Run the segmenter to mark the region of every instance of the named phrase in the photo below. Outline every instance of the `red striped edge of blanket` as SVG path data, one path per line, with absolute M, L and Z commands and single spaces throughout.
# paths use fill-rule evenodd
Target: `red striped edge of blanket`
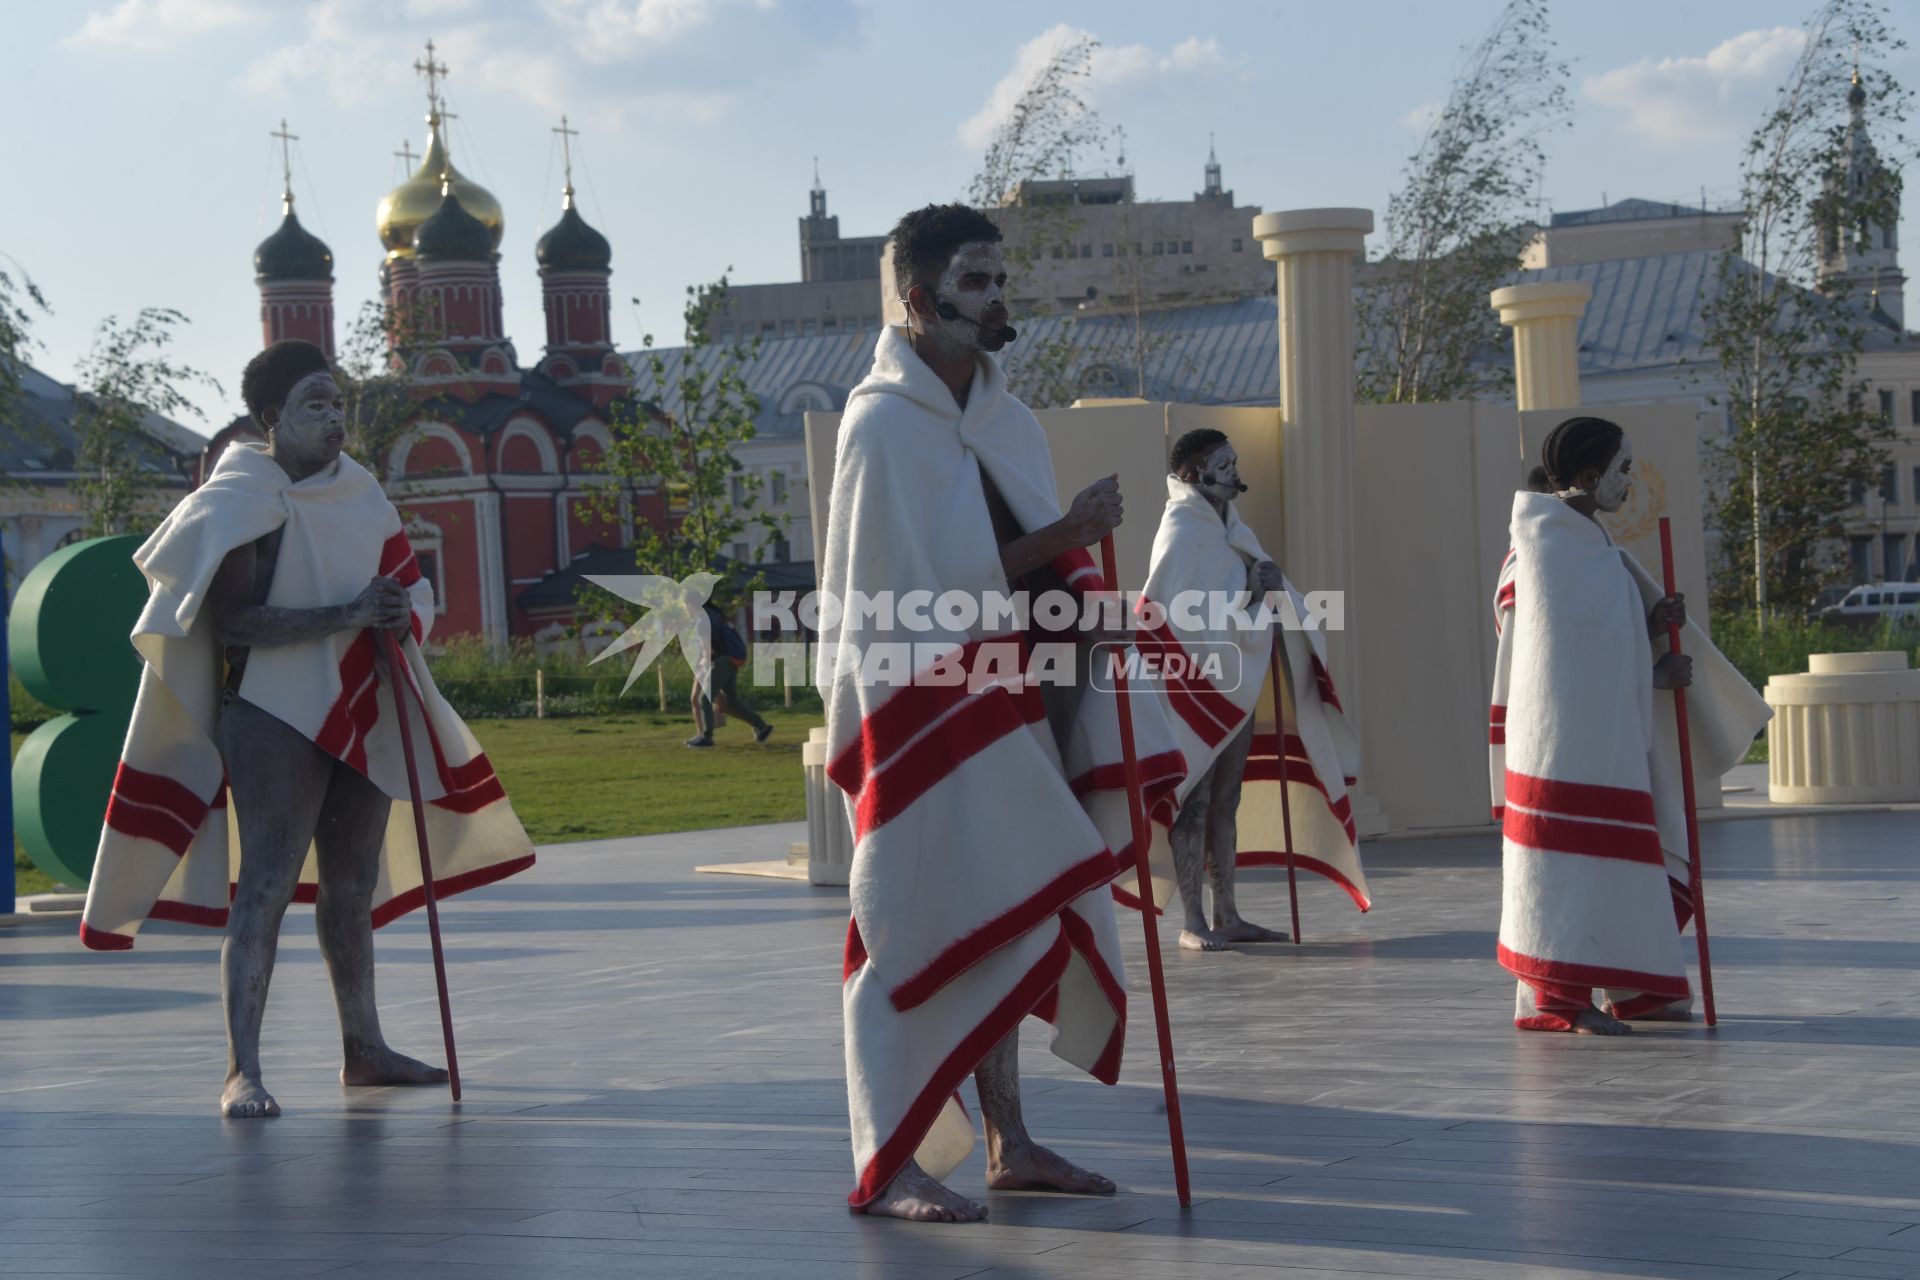
M 904 1013 L 922 1004 L 977 963 L 1060 914 L 1077 897 L 1110 882 L 1121 867 L 1112 851 L 1104 849 L 1072 866 L 1018 904 L 953 942 L 917 973 L 892 987 L 888 996 L 895 1009 Z
M 1530 956 L 1514 951 L 1501 942 L 1497 944 L 1497 957 L 1501 965 L 1523 980 L 1536 980 L 1583 988 L 1608 987 L 1630 989 L 1661 998 L 1661 1004 L 1688 997 L 1691 991 L 1684 975 L 1663 975 L 1631 970 L 1558 961 Z
M 1280 755 L 1278 736 L 1272 733 L 1256 733 L 1242 781 L 1280 781 L 1283 769 L 1286 781 L 1292 784 L 1310 786 L 1318 792 L 1331 815 L 1342 827 L 1350 844 L 1357 844 L 1357 827 L 1353 817 L 1350 796 L 1344 795 L 1337 802 L 1332 799 L 1324 782 L 1317 774 L 1301 738 L 1292 734 L 1286 735 L 1284 762 Z M 1342 780 L 1349 786 L 1355 780 L 1351 778 Z
M 1070 961 L 1073 948 L 1064 926 L 1046 953 L 1013 987 L 1006 997 L 963 1039 L 933 1073 L 890 1136 L 882 1142 L 861 1171 L 847 1201 L 853 1210 L 863 1212 L 885 1189 L 910 1160 L 948 1098 L 987 1055 L 1030 1012 L 1056 988 Z
M 379 575 L 393 578 L 402 586 L 410 589 L 421 580 L 422 574 L 416 556 L 403 530 L 389 536 L 383 545 L 380 561 Z M 409 628 L 417 645 L 423 637 L 422 623 L 418 614 L 410 612 Z
M 223 780 L 211 801 L 203 801 L 185 785 L 170 777 L 138 769 L 122 759 L 113 782 L 104 819 L 106 827 L 122 834 L 159 843 L 177 857 L 185 855 L 210 810 L 225 806 L 225 785 Z
M 1173 709 L 1209 747 L 1216 747 L 1238 729 L 1248 713 L 1238 707 L 1201 674 L 1199 664 L 1193 661 L 1169 624 L 1163 622 L 1160 626 L 1144 628 L 1135 634 L 1134 643 L 1144 652 L 1157 651 L 1165 656 L 1162 671 L 1177 672 L 1165 676 L 1158 682 Z
M 1650 793 L 1627 788 L 1566 782 L 1532 776 L 1508 769 L 1505 776 L 1506 791 L 1502 817 L 1504 837 L 1516 845 L 1534 851 L 1564 853 L 1664 865 Z
M 1501 704 L 1490 704 L 1489 713 L 1489 745 L 1505 746 L 1506 706 Z
M 1311 660 L 1311 670 L 1321 700 L 1327 705 L 1344 714 L 1331 674 L 1317 655 L 1312 655 Z
M 1104 575 L 1094 562 L 1091 554 L 1085 548 L 1076 548 L 1062 554 L 1051 561 L 1049 566 L 1069 590 L 1083 594 L 1107 590 Z
M 529 854 L 516 859 L 449 876 L 434 879 L 436 902 L 502 880 L 534 866 L 536 856 Z M 146 919 L 215 928 L 226 927 L 229 909 L 160 898 L 149 912 Z M 371 914 L 371 927 L 378 929 L 425 905 L 425 890 L 416 886 L 375 907 Z M 90 927 L 83 921 L 80 931 L 82 943 L 94 950 L 131 950 L 135 940 L 130 936 Z M 296 887 L 292 902 L 311 905 L 317 900 L 318 886 L 304 883 Z M 229 884 L 230 901 L 238 886 Z
M 1323 860 L 1295 851 L 1294 864 L 1297 869 L 1321 875 L 1343 889 L 1362 913 L 1370 912 L 1371 900 L 1339 869 Z M 1262 850 L 1241 850 L 1236 857 L 1236 865 L 1242 867 L 1254 866 L 1265 867 L 1285 866 L 1287 860 L 1284 851 Z

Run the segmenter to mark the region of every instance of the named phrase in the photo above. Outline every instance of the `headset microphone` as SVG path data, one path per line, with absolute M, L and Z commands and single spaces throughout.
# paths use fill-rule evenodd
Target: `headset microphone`
M 990 326 L 981 321 L 962 315 L 953 303 L 941 300 L 935 307 L 935 313 L 945 320 L 960 319 L 975 324 L 977 328 L 995 333 L 1003 343 L 1010 343 L 1017 338 L 1019 332 L 1011 325 Z

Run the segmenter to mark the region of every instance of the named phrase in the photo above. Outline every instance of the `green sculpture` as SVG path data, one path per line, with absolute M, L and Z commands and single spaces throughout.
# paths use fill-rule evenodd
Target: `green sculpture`
M 145 579 L 130 557 L 143 538 L 127 535 L 81 541 L 59 549 L 38 564 L 20 585 L 9 619 L 9 640 L 16 675 L 33 696 L 64 714 L 38 728 L 22 743 L 14 762 L 13 795 L 17 836 L 37 867 L 62 883 L 83 888 L 88 882 L 106 808 L 139 685 L 142 663 L 129 638 L 148 595 Z

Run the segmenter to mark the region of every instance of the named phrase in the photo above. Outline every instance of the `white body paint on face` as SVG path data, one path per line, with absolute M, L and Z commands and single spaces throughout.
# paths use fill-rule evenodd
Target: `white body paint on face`
M 999 244 L 972 241 L 959 247 L 935 288 L 934 304 L 951 303 L 959 314 L 955 319 L 936 318 L 926 322 L 925 335 L 944 347 L 955 350 L 994 352 L 1006 345 L 996 332 L 1008 319 L 1005 289 L 1007 272 Z
M 330 373 L 323 371 L 309 374 L 295 384 L 270 429 L 270 452 L 296 480 L 317 473 L 337 460 L 344 445 L 345 430 L 343 394 Z
M 1216 502 L 1230 502 L 1238 498 L 1242 492 L 1240 476 L 1237 469 L 1237 453 L 1231 444 L 1220 444 L 1207 458 L 1198 475 L 1198 483 L 1205 495 Z
M 1630 444 L 1623 439 L 1620 449 L 1595 487 L 1594 497 L 1597 508 L 1608 513 L 1618 511 L 1624 506 L 1632 486 L 1631 466 L 1633 458 Z

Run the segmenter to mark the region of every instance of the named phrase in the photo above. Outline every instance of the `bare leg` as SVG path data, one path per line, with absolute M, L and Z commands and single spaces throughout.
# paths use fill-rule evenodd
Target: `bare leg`
M 1287 941 L 1288 934 L 1245 921 L 1238 913 L 1235 898 L 1237 843 L 1237 816 L 1245 770 L 1253 735 L 1252 716 L 1216 760 L 1202 785 L 1211 791 L 1206 824 L 1206 844 L 1213 896 L 1213 927 L 1224 943 Z
M 316 930 L 332 983 L 343 1037 L 342 1083 L 351 1086 L 445 1083 L 448 1072 L 397 1053 L 387 1046 L 380 1028 L 376 1003 L 370 910 L 391 803 L 389 798 L 356 770 L 336 762 L 315 835 L 319 893 L 316 905 Z
M 1169 835 L 1176 879 L 1183 911 L 1183 926 L 1178 938 L 1180 948 L 1201 951 L 1217 951 L 1227 947 L 1227 940 L 1207 925 L 1204 898 L 1204 864 L 1206 859 L 1209 810 L 1211 802 L 1211 772 L 1191 789 L 1181 806 Z
M 222 989 L 229 1049 L 228 1076 L 220 1108 L 229 1119 L 279 1116 L 281 1108 L 262 1085 L 259 1040 L 282 918 L 295 889 L 327 789 L 333 761 L 299 733 L 245 701 L 236 699 L 221 712 L 216 736 L 228 772 L 240 843 L 240 867 L 221 956 Z
M 1103 1176 L 1078 1167 L 1035 1142 L 1025 1129 L 1019 1095 L 1018 1062 L 1018 1031 L 1010 1032 L 975 1071 L 986 1135 L 988 1160 L 987 1185 L 992 1190 L 1038 1189 L 1084 1194 L 1114 1194 L 1116 1184 Z

